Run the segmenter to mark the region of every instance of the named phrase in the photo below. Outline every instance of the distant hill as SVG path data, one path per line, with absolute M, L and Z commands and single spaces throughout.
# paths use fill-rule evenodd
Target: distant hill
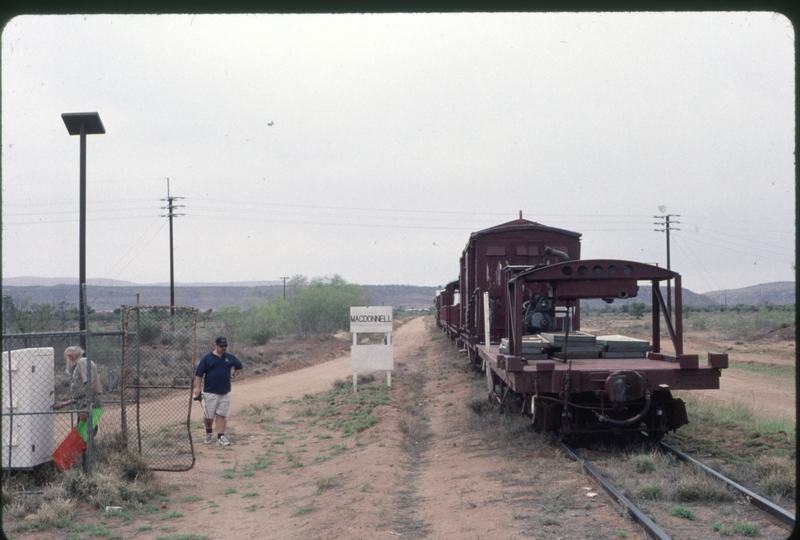
M 78 285 L 78 279 L 65 277 L 47 278 L 27 276 L 20 277 L 2 278 L 2 286 L 41 286 L 74 285 Z M 201 282 L 175 283 L 176 286 L 194 287 L 197 286 L 236 286 L 240 287 L 282 285 L 283 281 L 277 280 L 265 281 L 232 282 Z M 139 284 L 128 281 L 100 278 L 90 278 L 86 280 L 88 286 L 117 286 L 126 287 L 159 286 L 157 287 L 169 286 L 169 282 L 164 282 L 145 284 Z
M 282 282 L 254 282 L 255 284 L 209 284 L 201 285 L 175 284 L 175 305 L 205 311 L 227 305 L 238 305 L 251 299 L 257 301 L 284 294 Z M 698 306 L 724 304 L 727 297 L 727 304 L 761 305 L 765 304 L 782 305 L 795 303 L 795 282 L 774 282 L 745 288 L 699 294 L 683 289 L 683 303 L 688 306 Z M 113 285 L 92 284 L 91 279 L 87 289 L 87 301 L 89 306 L 98 311 L 111 311 L 123 305 L 134 305 L 138 303 L 142 305 L 169 305 L 170 290 L 168 285 L 124 285 L 119 282 Z M 57 305 L 63 302 L 68 305 L 76 306 L 78 302 L 77 281 L 73 284 L 48 285 L 48 280 L 40 278 L 12 278 L 3 280 L 2 294 L 13 298 L 15 303 L 44 304 Z M 372 305 L 388 305 L 405 309 L 426 309 L 431 307 L 437 287 L 402 285 L 364 285 L 371 293 Z M 614 301 L 613 306 L 636 301 L 651 305 L 651 291 L 649 286 L 641 285 L 637 298 Z M 590 307 L 597 308 L 606 305 L 601 299 L 587 302 Z M 15 280 L 29 280 L 40 279 L 38 284 L 21 285 Z M 666 290 L 662 287 L 662 294 L 666 295 Z
M 248 300 L 262 301 L 274 296 L 283 294 L 283 285 L 284 284 L 252 286 L 242 285 L 235 286 L 225 285 L 189 286 L 183 285 L 175 287 L 175 305 L 205 311 L 209 309 L 217 310 L 222 306 L 238 305 Z M 88 284 L 86 290 L 87 302 L 90 307 L 98 311 L 112 311 L 122 305 L 132 306 L 137 304 L 144 305 L 170 305 L 170 286 L 137 285 L 131 286 L 116 285 L 112 286 L 94 285 Z M 405 285 L 366 285 L 371 295 L 372 305 L 389 305 L 406 309 L 425 309 L 432 306 L 437 287 L 421 287 Z M 2 290 L 3 296 L 11 296 L 16 303 L 45 304 L 56 306 L 63 302 L 68 305 L 78 306 L 78 292 L 77 283 L 73 285 L 30 286 L 11 286 L 4 284 Z
M 695 293 L 685 287 L 682 291 L 682 304 L 688 306 L 701 306 L 718 305 L 717 301 L 703 294 Z M 640 285 L 637 297 L 625 299 L 617 299 L 610 305 L 614 307 L 633 302 L 640 302 L 645 304 L 650 307 L 652 303 L 652 287 L 648 285 Z M 587 305 L 592 308 L 601 308 L 607 305 L 604 301 L 600 299 L 595 300 L 581 301 L 582 306 Z M 666 302 L 667 294 L 666 286 L 661 287 L 662 295 Z
M 72 278 L 61 277 L 51 278 L 46 278 L 30 276 L 21 276 L 23 277 L 2 278 L 2 287 L 13 286 L 46 286 L 69 285 L 78 285 L 78 278 Z M 87 285 L 116 286 L 135 286 L 136 283 L 125 281 L 109 279 L 87 279 Z
M 763 305 L 767 304 L 780 305 L 793 304 L 796 300 L 796 283 L 789 281 L 783 281 L 756 285 L 738 289 L 707 292 L 703 295 L 721 304 L 734 305 L 738 304 L 753 305 Z
M 383 305 L 406 309 L 425 309 L 433 307 L 433 301 L 438 287 L 429 287 L 405 285 L 365 285 L 371 294 L 372 305 L 378 306 Z

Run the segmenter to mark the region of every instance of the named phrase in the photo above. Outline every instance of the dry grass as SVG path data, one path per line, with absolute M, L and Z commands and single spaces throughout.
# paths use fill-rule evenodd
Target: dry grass
M 39 474 L 45 476 L 42 494 L 25 494 L 8 491 L 4 484 L 4 515 L 20 522 L 10 524 L 13 530 L 61 528 L 66 527 L 74 521 L 79 502 L 87 502 L 96 509 L 108 506 L 122 506 L 130 510 L 136 510 L 151 501 L 163 496 L 165 492 L 141 456 L 126 447 L 120 434 L 116 433 L 98 438 L 94 451 L 93 475 L 87 476 L 79 464 L 61 473 L 53 467 Z
M 755 472 L 759 479 L 762 490 L 767 495 L 790 499 L 795 497 L 796 483 L 796 463 L 787 456 L 774 456 L 765 458 L 756 463 Z
M 317 493 L 320 493 L 326 490 L 334 487 L 339 485 L 339 478 L 335 476 L 331 477 L 326 477 L 317 479 L 316 483 L 317 489 Z
M 403 413 L 398 423 L 399 429 L 404 436 L 401 446 L 405 451 L 412 453 L 423 450 L 424 443 L 431 435 L 427 418 L 424 413 L 423 403 L 425 392 L 426 377 L 420 370 L 409 374 L 403 383 L 406 390 L 402 394 L 402 401 L 399 406 Z

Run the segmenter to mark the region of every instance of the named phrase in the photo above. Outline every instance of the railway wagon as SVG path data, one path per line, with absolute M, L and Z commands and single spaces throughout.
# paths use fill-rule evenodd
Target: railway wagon
M 458 335 L 458 326 L 460 302 L 460 298 L 458 286 L 458 279 L 447 284 L 444 289 L 438 291 L 434 302 L 435 310 L 436 323 L 452 340 Z
M 509 396 L 514 396 L 537 430 L 556 432 L 563 436 L 580 433 L 639 432 L 658 438 L 688 422 L 684 402 L 672 396 L 671 390 L 718 389 L 721 370 L 728 366 L 728 354 L 709 351 L 701 364 L 699 355 L 685 353 L 683 345 L 681 276 L 676 272 L 641 262 L 611 259 L 582 260 L 571 255 L 579 253 L 580 234 L 518 220 L 472 234 L 461 258 L 459 288 L 470 291 L 469 301 L 462 295 L 455 340 L 476 369 L 484 370 L 490 399 L 505 404 Z M 582 332 L 580 325 L 580 300 L 602 299 L 608 302 L 638 297 L 640 281 L 650 283 L 652 294 L 651 335 L 650 341 L 621 335 Z M 674 317 L 670 316 L 660 287 L 669 281 L 674 291 Z M 520 256 L 524 249 L 528 264 L 515 260 L 497 261 L 497 246 L 505 246 L 505 253 Z M 662 345 L 662 322 L 670 339 Z M 484 267 L 493 271 L 483 274 Z
M 472 233 L 459 261 L 460 268 L 458 284 L 460 299 L 455 337 L 459 347 L 467 349 L 472 364 L 477 364 L 476 346 L 484 340 L 487 328 L 490 341 L 499 342 L 508 331 L 504 285 L 504 269 L 508 267 L 526 267 L 542 264 L 551 264 L 560 260 L 580 258 L 580 233 L 547 226 L 524 219 L 521 214 L 519 219 L 477 232 Z M 560 328 L 561 321 L 554 318 L 539 321 L 540 329 L 555 330 Z

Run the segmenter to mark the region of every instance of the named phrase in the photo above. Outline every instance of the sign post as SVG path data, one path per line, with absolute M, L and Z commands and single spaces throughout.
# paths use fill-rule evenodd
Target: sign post
M 351 358 L 353 374 L 353 390 L 357 393 L 357 372 L 369 370 L 387 370 L 387 386 L 391 386 L 391 372 L 393 368 L 393 360 L 392 333 L 393 323 L 391 306 L 376 306 L 372 307 L 350 307 L 350 331 L 353 337 L 351 349 Z M 383 344 L 376 344 L 358 345 L 358 333 L 384 333 Z

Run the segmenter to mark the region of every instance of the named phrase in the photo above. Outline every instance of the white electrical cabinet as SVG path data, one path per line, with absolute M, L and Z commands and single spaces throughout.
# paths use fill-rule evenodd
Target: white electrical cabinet
M 54 430 L 55 421 L 52 412 L 54 388 L 54 349 L 50 347 L 2 351 L 2 468 L 21 469 L 30 468 L 50 460 L 55 449 Z

